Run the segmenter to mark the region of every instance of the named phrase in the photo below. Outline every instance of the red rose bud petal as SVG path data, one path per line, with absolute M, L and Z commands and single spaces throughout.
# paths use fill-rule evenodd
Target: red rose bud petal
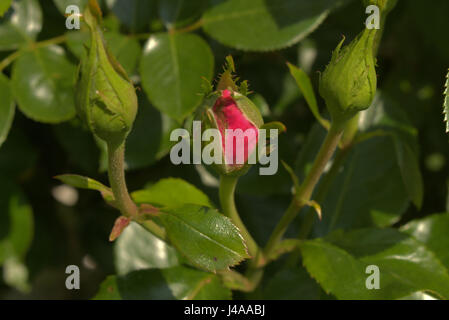
M 258 138 L 258 129 L 242 112 L 232 97 L 229 90 L 222 90 L 222 96 L 217 99 L 213 107 L 213 111 L 215 116 L 222 139 L 222 145 L 226 164 L 239 165 L 246 163 L 250 154 L 253 152 L 256 147 Z M 226 129 L 233 130 L 232 133 L 226 132 Z M 244 141 L 243 146 L 241 145 L 241 141 Z M 232 149 L 232 153 L 228 152 Z
M 128 226 L 131 220 L 132 219 L 122 216 L 121 216 L 117 218 L 114 224 L 114 226 L 110 234 L 109 239 L 111 242 L 117 239 L 125 228 Z

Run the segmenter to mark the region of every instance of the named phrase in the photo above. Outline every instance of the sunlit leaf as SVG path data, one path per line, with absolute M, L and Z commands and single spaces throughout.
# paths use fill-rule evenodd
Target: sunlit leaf
M 13 65 L 12 76 L 12 88 L 20 110 L 28 117 L 36 121 L 47 123 L 56 123 L 68 120 L 75 116 L 74 95 L 74 75 L 77 67 L 69 61 L 63 49 L 58 46 L 49 46 L 24 52 Z
M 180 252 L 184 256 L 193 264 L 205 270 L 214 272 L 218 270 L 223 270 L 229 267 L 237 264 L 248 257 L 247 250 L 239 231 L 235 225 L 226 217 L 222 215 L 215 210 L 208 207 L 193 205 L 184 205 L 184 206 L 162 209 L 158 217 L 166 229 L 169 240 Z
M 392 229 L 362 229 L 346 233 L 337 233 L 332 235 L 327 239 L 318 239 L 305 241 L 300 244 L 304 265 L 310 274 L 322 286 L 325 291 L 334 295 L 340 299 L 398 299 L 419 291 L 425 291 L 445 299 L 449 298 L 449 276 L 447 270 L 424 245 L 411 237 Z M 379 268 L 379 289 L 368 290 L 366 284 L 372 272 L 367 272 L 367 267 L 373 265 Z
M 185 204 L 193 204 L 211 207 L 213 207 L 208 197 L 200 190 L 191 184 L 179 178 L 165 178 L 152 185 L 148 185 L 146 188 L 132 193 L 132 197 L 136 203 L 146 203 L 158 206 L 175 206 Z
M 193 34 L 156 34 L 149 38 L 144 47 L 140 67 L 140 71 L 143 87 L 153 105 L 162 112 L 179 121 L 182 120 L 195 110 L 201 100 L 200 92 L 201 92 L 202 77 L 211 80 L 214 63 L 214 58 L 208 45 L 200 36 Z

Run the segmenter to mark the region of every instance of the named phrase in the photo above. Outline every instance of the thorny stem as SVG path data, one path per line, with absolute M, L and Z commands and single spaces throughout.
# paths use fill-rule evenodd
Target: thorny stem
M 311 200 L 312 193 L 324 170 L 326 165 L 331 158 L 337 146 L 343 131 L 344 126 L 332 124 L 309 173 L 293 198 L 287 210 L 273 232 L 264 250 L 265 256 L 269 256 L 271 252 L 280 241 L 285 233 L 288 227 L 298 214 L 299 210 Z
M 264 258 L 269 257 L 276 246 L 281 240 L 289 225 L 295 218 L 301 208 L 309 202 L 313 191 L 321 176 L 324 170 L 326 165 L 331 158 L 334 152 L 337 147 L 345 126 L 332 124 L 309 173 L 301 186 L 300 186 L 283 216 L 271 235 L 266 246 L 265 247 L 262 258 L 252 260 L 245 275 L 255 288 L 260 281 L 263 275 L 263 267 L 265 263 Z
M 253 258 L 257 257 L 259 249 L 257 244 L 250 234 L 240 217 L 236 208 L 234 198 L 236 185 L 239 177 L 227 176 L 222 175 L 220 178 L 219 193 L 220 203 L 224 214 L 230 218 L 233 222 L 239 229 L 247 245 L 249 253 Z
M 323 201 L 332 182 L 335 177 L 338 173 L 340 168 L 349 152 L 350 148 L 346 146 L 346 148 L 338 150 L 333 163 L 328 173 L 324 176 L 322 181 L 319 186 L 316 193 L 315 200 L 319 203 Z M 298 234 L 298 239 L 306 239 L 309 235 L 311 231 L 313 224 L 315 216 L 314 210 L 309 210 L 306 214 L 304 221 L 301 225 L 300 230 Z
M 138 208 L 129 195 L 125 179 L 124 160 L 125 143 L 124 142 L 118 145 L 111 143 L 108 144 L 108 166 L 109 164 L 108 172 L 110 184 L 115 200 L 115 204 L 123 216 L 129 217 L 139 223 L 145 228 L 161 240 L 167 241 L 167 237 L 165 229 L 160 226 L 152 220 L 146 219 L 140 216 Z

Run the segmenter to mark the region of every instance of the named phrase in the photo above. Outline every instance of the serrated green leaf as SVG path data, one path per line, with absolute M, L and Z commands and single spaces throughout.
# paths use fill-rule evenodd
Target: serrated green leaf
M 361 229 L 347 233 L 335 233 L 327 239 L 318 239 L 302 242 L 300 246 L 304 265 L 312 277 L 317 280 L 326 292 L 331 293 L 340 299 L 398 299 L 419 291 L 425 291 L 447 299 L 449 295 L 449 276 L 447 270 L 424 245 L 411 237 L 401 233 L 394 229 Z M 380 289 L 367 290 L 366 282 L 371 273 L 366 273 L 366 268 L 369 264 L 379 267 L 380 277 Z
M 419 241 L 426 245 L 426 247 L 433 251 L 437 257 L 446 267 L 449 270 L 449 228 L 449 216 L 448 212 L 443 214 L 435 214 L 422 219 L 413 220 L 400 228 L 401 231 L 410 235 Z
M 0 148 L 5 141 L 7 137 L 13 121 L 14 117 L 15 110 L 15 106 L 12 95 L 9 80 L 7 77 L 0 73 Z
M 0 19 L 0 50 L 12 50 L 17 49 L 23 45 L 32 41 L 35 40 L 38 34 L 41 30 L 43 21 L 41 8 L 37 0 L 29 0 L 25 1 L 12 1 L 11 8 L 4 17 Z
M 329 129 L 330 125 L 329 121 L 323 118 L 320 114 L 316 98 L 312 84 L 307 74 L 301 69 L 289 63 L 288 62 L 288 66 L 291 74 L 294 78 L 309 107 L 311 111 L 315 117 L 318 121 L 324 128 Z
M 222 215 L 212 208 L 191 204 L 178 207 L 161 209 L 161 213 L 158 216 L 165 228 L 170 241 L 192 264 L 208 271 L 214 272 L 219 270 L 223 270 L 239 263 L 244 259 L 249 257 L 243 240 L 237 227 L 226 217 Z
M 97 300 L 124 299 L 143 300 L 170 300 L 174 299 L 185 300 L 222 300 L 231 298 L 231 292 L 222 285 L 218 276 L 213 274 L 200 271 L 181 266 L 177 267 L 159 270 L 155 269 L 135 271 L 123 276 L 110 276 L 101 284 L 100 289 L 94 298 Z
M 202 76 L 211 81 L 214 63 L 214 57 L 207 43 L 200 36 L 193 34 L 157 34 L 150 37 L 144 47 L 140 65 L 140 71 L 143 87 L 153 105 L 162 112 L 175 119 L 181 121 L 195 110 L 201 100 L 200 96 L 202 81 Z
M 75 116 L 74 95 L 73 76 L 77 68 L 68 59 L 62 47 L 56 46 L 49 46 L 24 52 L 16 61 L 13 66 L 11 83 L 14 95 L 17 101 L 19 109 L 28 117 L 36 121 L 47 123 L 56 123 L 68 120 Z
M 202 18 L 204 30 L 213 38 L 228 46 L 243 50 L 267 51 L 279 49 L 290 46 L 300 41 L 313 31 L 324 21 L 331 9 L 335 7 L 338 1 L 330 0 L 316 0 L 312 1 L 306 0 L 232 0 L 222 2 L 206 11 Z
M 185 204 L 195 204 L 200 206 L 213 207 L 208 197 L 200 190 L 193 185 L 179 178 L 165 178 L 152 185 L 147 186 L 145 189 L 133 192 L 132 197 L 136 203 L 140 204 L 145 203 L 161 207 L 168 206 L 177 206 Z
M 159 239 L 136 223 L 132 222 L 126 228 L 115 242 L 114 249 L 114 256 L 116 272 L 120 275 L 126 274 L 132 271 L 154 268 L 169 268 L 179 265 L 179 259 L 175 249 L 163 241 Z

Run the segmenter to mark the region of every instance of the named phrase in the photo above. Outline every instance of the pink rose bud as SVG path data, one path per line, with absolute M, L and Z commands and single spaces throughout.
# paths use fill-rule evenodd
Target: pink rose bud
M 222 145 L 226 162 L 227 164 L 234 165 L 243 164 L 247 162 L 249 156 L 255 149 L 257 145 L 258 133 L 258 129 L 255 124 L 250 121 L 237 106 L 236 102 L 231 96 L 230 91 L 226 89 L 222 93 L 221 97 L 217 99 L 212 109 L 220 132 L 222 137 Z M 233 130 L 234 134 L 227 134 L 225 129 Z M 238 141 L 243 141 L 243 144 L 238 145 Z
M 215 166 L 220 174 L 225 174 L 240 175 L 245 173 L 249 167 L 248 160 L 252 154 L 256 152 L 258 139 L 259 135 L 258 130 L 264 123 L 259 111 L 252 101 L 245 96 L 237 92 L 230 89 L 224 89 L 213 94 L 205 101 L 206 109 L 202 116 L 203 126 L 203 131 L 209 128 L 218 129 L 221 141 L 222 163 Z
M 264 123 L 259 110 L 253 102 L 245 96 L 248 94 L 248 83 L 244 81 L 237 85 L 234 74 L 235 70 L 234 62 L 231 56 L 227 56 L 223 74 L 220 75 L 216 90 L 214 92 L 212 86 L 208 81 L 204 86 L 205 90 L 204 94 L 205 98 L 199 114 L 202 122 L 201 127 L 204 133 L 207 129 L 217 129 L 220 142 L 214 140 L 214 150 L 216 146 L 222 152 L 216 158 L 222 158 L 218 162 L 213 162 L 214 166 L 220 174 L 227 175 L 234 175 L 238 176 L 246 173 L 250 165 L 255 163 L 257 159 L 256 154 L 259 135 L 259 129 Z M 204 147 L 213 142 L 211 141 L 204 143 Z

